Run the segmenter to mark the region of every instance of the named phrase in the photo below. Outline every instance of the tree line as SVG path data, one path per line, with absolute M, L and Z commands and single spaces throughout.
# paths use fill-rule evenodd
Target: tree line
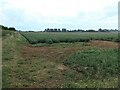
M 0 28 L 3 30 L 6 30 L 15 31 L 17 30 L 13 27 L 8 27 L 1 25 L 0 24 Z
M 98 30 L 88 29 L 90 30 L 84 30 L 80 29 L 74 30 L 68 30 L 65 28 L 59 29 L 61 28 L 56 29 L 58 28 L 51 29 L 53 28 L 48 28 L 43 31 L 44 32 L 115 32 L 119 30 L 115 29 L 103 29 L 99 28 Z
M 53 28 L 55 29 L 51 28 L 48 28 L 43 31 L 44 32 L 115 32 L 119 30 L 115 29 L 103 29 L 99 28 L 98 30 L 89 29 L 89 30 L 78 29 L 72 30 L 68 30 L 65 28 L 59 29 L 61 28 Z M 1 25 L 0 24 L 0 27 L 2 30 L 6 30 L 17 31 L 14 27 L 9 27 Z M 35 32 L 33 31 L 27 31 L 30 32 Z M 20 29 L 19 31 L 21 31 Z M 41 30 L 41 32 L 42 32 L 42 31 Z

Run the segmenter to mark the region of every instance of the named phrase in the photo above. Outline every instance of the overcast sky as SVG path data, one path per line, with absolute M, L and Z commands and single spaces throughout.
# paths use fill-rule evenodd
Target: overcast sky
M 120 0 L 0 0 L 0 23 L 1 25 L 5 25 L 9 27 L 12 26 L 19 30 L 43 30 L 46 28 L 57 28 L 78 29 L 96 29 L 96 30 L 100 28 L 115 29 L 119 28 L 118 27 L 118 1 Z

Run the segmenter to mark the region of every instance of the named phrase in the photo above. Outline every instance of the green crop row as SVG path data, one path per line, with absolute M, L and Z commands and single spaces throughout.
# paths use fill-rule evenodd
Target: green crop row
M 20 32 L 22 36 L 23 35 L 29 42 L 29 43 L 33 44 L 42 43 L 47 43 L 49 44 L 63 42 L 68 42 L 72 43 L 77 42 L 87 42 L 91 40 L 101 40 L 114 41 L 118 42 L 119 41 L 118 38 L 118 34 L 116 33 L 104 33 L 96 32 L 98 33 L 92 32 L 94 33 L 89 32 L 79 33 L 72 33 L 68 32 L 64 33 L 52 32 Z

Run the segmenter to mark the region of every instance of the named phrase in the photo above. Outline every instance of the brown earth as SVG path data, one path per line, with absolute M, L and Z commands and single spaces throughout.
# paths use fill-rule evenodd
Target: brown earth
M 118 48 L 118 43 L 109 41 L 102 41 L 94 40 L 90 42 L 91 47 L 92 46 L 95 46 L 101 48 Z
M 79 49 L 80 50 L 84 48 L 80 48 L 83 46 L 79 47 L 74 47 L 70 48 L 72 47 L 60 48 L 46 47 L 36 47 L 24 46 L 22 51 L 21 54 L 23 58 L 36 57 L 38 56 L 46 58 L 53 59 L 54 58 L 55 59 L 59 59 L 59 60 L 63 58 L 64 56 L 69 54 Z M 93 46 L 101 48 L 107 48 L 105 49 L 110 48 L 118 48 L 118 43 L 114 42 L 106 41 L 99 41 L 95 40 L 97 41 L 93 40 L 95 41 L 90 41 L 89 43 L 90 45 L 88 46 Z
M 90 46 L 96 47 L 108 49 L 109 48 L 117 48 L 118 46 L 118 44 L 114 42 L 106 41 L 92 41 L 88 43 L 90 45 L 86 46 L 81 46 L 83 45 L 76 47 L 68 47 L 62 48 L 46 47 L 38 47 L 24 46 L 22 51 L 21 49 L 21 55 L 26 61 L 26 59 L 29 60 L 34 60 L 34 58 L 44 58 L 45 60 L 46 61 L 42 64 L 44 64 L 48 67 L 37 71 L 36 69 L 37 75 L 36 73 L 37 80 L 41 80 L 42 81 L 38 81 L 41 83 L 36 82 L 38 83 L 31 83 L 33 84 L 28 87 L 37 87 L 35 88 L 44 87 L 53 87 L 53 88 L 57 86 L 57 87 L 61 87 L 64 81 L 63 82 L 64 78 L 63 80 L 63 75 L 65 72 L 66 71 L 71 72 L 71 68 L 70 70 L 69 67 L 65 66 L 61 63 L 65 58 L 66 57 L 68 56 L 77 50 L 81 50 L 85 48 L 86 47 L 92 47 Z M 54 64 L 55 64 L 55 70 L 52 71 L 51 69 L 54 69 L 48 66 L 52 66 Z M 53 79 L 53 75 L 50 74 L 51 72 L 55 73 L 54 77 Z
M 38 74 L 36 73 L 37 80 L 40 80 L 37 82 L 41 82 L 39 83 L 31 83 L 33 84 L 28 87 L 36 87 L 34 88 L 45 87 L 43 88 L 47 87 L 47 88 L 51 87 L 55 88 L 53 87 L 58 87 L 60 88 L 62 86 L 63 82 L 63 75 L 62 75 L 67 68 L 66 66 L 65 66 L 61 63 L 64 59 L 66 56 L 75 51 L 75 48 L 59 48 L 55 49 L 57 48 L 45 47 L 34 47 L 24 46 L 22 51 L 21 53 L 22 57 L 26 60 L 34 60 L 34 58 L 43 58 L 46 60 L 42 62 L 42 63 L 47 67 L 39 71 L 37 71 L 37 70 L 33 72 L 38 72 Z M 50 67 L 54 65 L 55 65 L 54 70 L 51 69 L 54 69 Z M 51 75 L 52 72 L 55 75 Z
M 69 54 L 75 51 L 77 49 L 73 48 L 59 48 L 55 49 L 57 48 L 43 47 L 29 47 L 25 46 L 22 51 L 21 54 L 23 58 L 39 57 L 49 58 L 47 59 L 51 60 L 59 60 L 64 58 L 64 56 Z

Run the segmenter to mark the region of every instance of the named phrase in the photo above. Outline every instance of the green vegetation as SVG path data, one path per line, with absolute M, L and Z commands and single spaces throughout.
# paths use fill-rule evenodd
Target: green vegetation
M 0 25 L 0 29 L 5 30 L 15 31 L 17 30 L 13 27 L 5 27 L 7 26 Z
M 91 49 L 87 49 L 82 51 L 78 51 L 74 53 L 68 58 L 64 61 L 64 65 L 66 65 L 75 70 L 78 72 L 82 72 L 85 76 L 92 78 L 91 77 L 97 78 L 101 78 L 106 77 L 113 76 L 113 77 L 118 75 L 118 63 L 117 56 L 118 50 L 116 49 L 110 49 L 106 50 L 95 48 L 89 48 Z
M 6 30 L 2 30 L 2 37 L 4 37 L 8 35 L 12 35 L 12 31 Z
M 93 33 L 89 32 L 79 32 L 77 33 L 73 32 L 75 33 L 65 32 L 67 33 L 63 32 L 65 33 L 61 32 L 21 32 L 21 33 L 29 42 L 29 43 L 33 44 L 42 43 L 50 43 L 48 44 L 63 42 L 68 42 L 72 43 L 77 42 L 87 42 L 91 40 L 103 40 L 110 41 L 114 41 L 118 42 L 118 34 L 114 32 L 113 33 L 109 32 L 105 33 L 104 31 L 104 33 L 100 32 L 91 32 Z
M 3 30 L 3 46 L 2 57 L 3 79 L 2 77 L 3 85 L 2 83 L 3 88 L 57 88 L 87 88 L 116 88 L 118 84 L 117 73 L 118 75 L 118 67 L 117 52 L 118 54 L 117 46 L 117 42 L 110 42 L 117 39 L 117 33 L 108 33 L 110 32 L 104 33 L 95 32 L 93 33 L 88 32 L 82 33 L 66 33 L 58 32 L 60 33 L 44 32 L 23 32 L 7 31 L 7 29 L 5 33 Z M 82 41 L 83 39 L 86 40 L 111 40 L 109 41 L 96 41 L 88 41 Z M 72 42 L 73 43 L 68 43 L 68 42 Z M 29 41 L 30 43 L 27 42 Z

